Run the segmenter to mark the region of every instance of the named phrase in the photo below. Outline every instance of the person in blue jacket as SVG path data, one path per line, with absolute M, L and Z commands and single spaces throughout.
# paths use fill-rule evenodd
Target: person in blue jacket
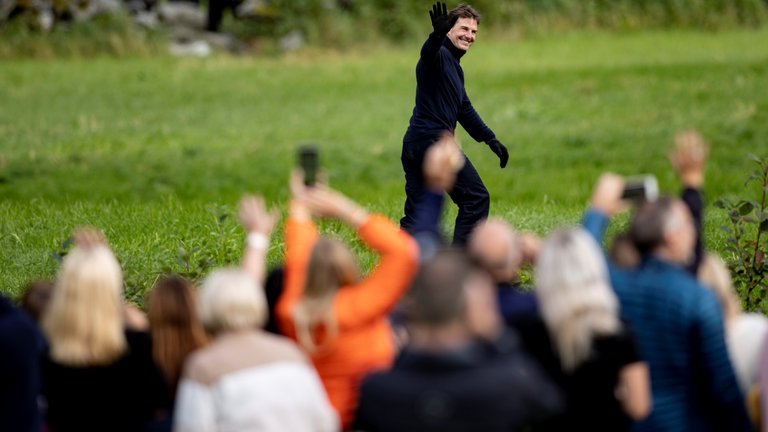
M 620 269 L 608 260 L 611 282 L 619 300 L 622 316 L 633 326 L 640 354 L 649 364 L 654 408 L 648 418 L 634 425 L 633 431 L 750 431 L 751 427 L 726 347 L 721 309 L 715 293 L 702 285 L 686 271 L 685 266 L 693 260 L 697 235 L 693 217 L 682 200 L 663 197 L 639 206 L 630 220 L 629 236 L 643 259 L 635 269 Z M 599 243 L 611 218 L 623 208 L 622 195 L 624 179 L 614 174 L 604 174 L 599 180 L 582 224 Z
M 471 6 L 461 5 L 448 12 L 445 3 L 438 2 L 434 4 L 430 14 L 433 30 L 424 44 L 416 68 L 417 85 L 414 109 L 404 138 L 401 159 L 406 178 L 404 216 L 400 222 L 401 227 L 412 233 L 415 222 L 415 208 L 425 190 L 422 174 L 422 164 L 426 150 L 439 139 L 444 131 L 454 132 L 458 121 L 474 140 L 486 143 L 499 158 L 501 169 L 506 166 L 509 155 L 506 147 L 497 140 L 494 133 L 483 121 L 475 110 L 464 88 L 464 77 L 460 59 L 475 42 L 480 16 Z M 471 162 L 467 159 L 449 195 L 459 208 L 454 231 L 453 243 L 464 246 L 475 223 L 488 216 L 490 201 L 489 193 Z

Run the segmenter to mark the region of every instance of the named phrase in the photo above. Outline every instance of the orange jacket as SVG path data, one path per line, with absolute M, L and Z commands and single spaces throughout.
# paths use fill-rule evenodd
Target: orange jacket
M 338 336 L 320 352 L 310 355 L 331 401 L 341 418 L 344 427 L 349 427 L 356 409 L 359 383 L 363 376 L 372 370 L 390 368 L 395 352 L 391 331 L 387 316 L 407 288 L 418 266 L 418 248 L 415 241 L 388 219 L 382 216 L 374 215 L 359 227 L 358 233 L 362 240 L 380 254 L 380 262 L 367 278 L 355 285 L 341 287 L 336 294 L 333 304 L 333 312 L 338 328 Z M 286 224 L 285 288 L 276 308 L 277 319 L 284 333 L 295 340 L 296 334 L 293 324 L 293 310 L 301 298 L 305 284 L 306 273 L 312 249 L 318 237 L 317 230 L 312 222 L 289 219 Z

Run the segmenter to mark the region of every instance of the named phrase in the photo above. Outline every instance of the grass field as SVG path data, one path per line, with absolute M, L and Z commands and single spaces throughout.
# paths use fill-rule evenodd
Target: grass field
M 30 278 L 54 276 L 63 243 L 76 226 L 92 225 L 105 230 L 125 270 L 129 296 L 138 301 L 160 272 L 172 269 L 198 277 L 210 267 L 238 262 L 243 235 L 231 215 L 238 197 L 248 191 L 263 193 L 271 203 L 284 207 L 287 196 L 286 180 L 298 142 L 314 141 L 320 145 L 322 162 L 334 186 L 373 209 L 398 219 L 401 214 L 403 181 L 399 159 L 401 140 L 412 108 L 415 82 L 413 70 L 420 45 L 350 53 L 307 52 L 278 59 L 216 57 L 208 59 L 141 58 L 72 60 L 3 61 L 0 70 L 0 291 L 16 294 Z M 608 169 L 624 174 L 655 173 L 664 189 L 676 193 L 678 187 L 664 157 L 676 130 L 691 127 L 700 129 L 713 146 L 706 191 L 711 200 L 723 195 L 745 194 L 744 183 L 752 167 L 746 153 L 768 154 L 768 43 L 768 30 L 713 33 L 651 32 L 629 34 L 581 33 L 519 41 L 502 38 L 480 40 L 463 61 L 469 93 L 477 110 L 511 151 L 510 166 L 501 171 L 493 154 L 461 133 L 462 144 L 492 194 L 491 214 L 503 217 L 519 227 L 544 233 L 559 225 L 577 223 L 598 173 Z M 710 208 L 706 231 L 708 245 L 721 250 L 723 215 Z M 281 260 L 280 236 L 273 240 L 270 261 Z M 447 230 L 455 213 L 452 208 L 446 215 Z M 336 224 L 325 224 L 324 230 L 337 230 Z M 362 254 L 367 266 L 372 256 Z

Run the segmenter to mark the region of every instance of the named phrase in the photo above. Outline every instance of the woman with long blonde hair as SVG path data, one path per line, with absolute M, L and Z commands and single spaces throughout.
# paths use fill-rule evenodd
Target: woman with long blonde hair
M 632 335 L 619 317 L 618 301 L 611 287 L 604 256 L 595 241 L 583 229 L 565 229 L 552 234 L 544 243 L 535 268 L 536 290 L 541 313 L 559 369 L 551 372 L 564 389 L 568 402 L 567 412 L 552 429 L 621 431 L 629 429 L 631 421 L 644 418 L 650 412 L 650 388 L 647 365 L 639 358 Z
M 138 431 L 163 406 L 164 382 L 152 359 L 148 334 L 125 330 L 122 271 L 116 259 L 99 234 L 92 231 L 79 231 L 75 236 L 76 246 L 65 258 L 59 273 L 49 306 L 44 314 L 42 327 L 49 344 L 49 352 L 42 362 L 43 394 L 47 402 L 47 421 L 52 430 L 103 431 Z
M 293 197 L 285 230 L 286 255 L 285 264 L 285 290 L 277 306 L 278 321 L 286 334 L 295 339 L 309 355 L 319 374 L 331 402 L 340 415 L 344 428 L 350 425 L 357 402 L 358 389 L 361 378 L 373 369 L 389 368 L 395 353 L 392 333 L 387 317 L 408 286 L 417 268 L 418 248 L 413 239 L 387 218 L 370 214 L 360 206 L 337 192 L 322 185 L 306 187 L 295 173 L 291 182 Z M 357 262 L 348 247 L 337 240 L 320 237 L 312 220 L 312 215 L 336 218 L 354 227 L 363 242 L 380 254 L 380 261 L 372 273 L 365 278 L 360 278 Z

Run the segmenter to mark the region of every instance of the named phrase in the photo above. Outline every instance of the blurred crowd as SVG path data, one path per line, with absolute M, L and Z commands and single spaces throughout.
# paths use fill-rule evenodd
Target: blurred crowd
M 724 261 L 702 247 L 703 193 L 708 148 L 696 131 L 678 134 L 668 158 L 681 183 L 681 195 L 625 199 L 626 180 L 609 172 L 598 178 L 580 226 L 559 228 L 544 238 L 514 229 L 508 220 L 489 219 L 475 227 L 465 247 L 451 247 L 442 239 L 440 219 L 444 199 L 465 159 L 453 136 L 447 134 L 427 151 L 422 170 L 427 189 L 417 204 L 412 235 L 324 184 L 306 185 L 301 170 L 292 173 L 283 244 L 270 241 L 280 215 L 256 195 L 242 198 L 238 214 L 245 233 L 242 263 L 238 267 L 215 269 L 198 285 L 173 274 L 158 278 L 148 295 L 146 312 L 124 302 L 121 268 L 102 233 L 93 229 L 79 229 L 54 281 L 33 281 L 17 304 L 0 296 L 0 431 L 486 431 L 763 431 L 762 414 L 768 407 L 768 388 L 767 319 L 763 315 L 743 313 Z M 351 248 L 331 233 L 319 234 L 316 218 L 330 218 L 354 228 L 361 242 L 378 254 L 378 263 L 364 275 Z M 610 239 L 603 238 L 611 217 L 630 211 L 626 230 Z M 265 259 L 270 248 L 281 248 L 282 267 L 268 270 Z M 532 286 L 520 284 L 521 268 L 532 268 Z

